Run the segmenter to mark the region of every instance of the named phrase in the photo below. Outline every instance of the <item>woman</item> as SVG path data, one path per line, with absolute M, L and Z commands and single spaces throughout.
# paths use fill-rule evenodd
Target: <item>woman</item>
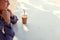
M 11 26 L 11 21 L 13 17 L 13 16 L 12 12 L 8 9 L 9 3 L 9 1 L 7 0 L 0 0 L 0 40 L 13 40 L 13 38 L 15 34 Z M 4 30 L 1 29 L 5 28 L 4 29 Z M 3 33 L 3 31 L 4 31 L 4 32 Z

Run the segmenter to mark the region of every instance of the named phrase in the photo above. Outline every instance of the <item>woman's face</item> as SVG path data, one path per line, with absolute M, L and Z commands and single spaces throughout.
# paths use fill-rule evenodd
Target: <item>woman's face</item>
M 0 10 L 6 10 L 7 9 L 9 5 L 9 1 L 7 0 L 1 0 L 0 3 Z

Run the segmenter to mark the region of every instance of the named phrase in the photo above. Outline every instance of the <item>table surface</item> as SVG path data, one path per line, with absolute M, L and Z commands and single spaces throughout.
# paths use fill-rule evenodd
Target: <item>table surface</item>
M 15 32 L 17 39 L 18 40 L 60 40 L 60 18 L 58 18 L 58 16 L 53 14 L 53 11 L 51 11 L 54 6 L 51 6 L 47 8 L 51 10 L 47 12 L 45 11 L 43 11 L 39 9 L 35 8 L 32 6 L 28 4 L 24 3 L 25 4 L 27 8 L 30 8 L 26 10 L 28 18 L 27 19 L 27 24 L 23 25 L 25 24 L 22 24 L 21 17 L 22 11 L 21 10 L 23 9 L 19 8 L 21 9 L 17 8 L 18 11 L 14 13 L 18 18 L 19 19 L 16 25 L 13 25 L 13 28 Z M 57 8 L 55 6 L 54 10 L 55 8 L 57 9 L 59 8 Z M 17 3 L 17 5 L 18 5 L 18 4 Z M 60 10 L 60 9 L 59 9 L 59 10 Z

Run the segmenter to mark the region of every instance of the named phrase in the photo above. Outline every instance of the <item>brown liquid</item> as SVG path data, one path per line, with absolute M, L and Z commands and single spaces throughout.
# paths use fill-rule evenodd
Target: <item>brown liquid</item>
M 24 15 L 22 17 L 22 23 L 25 24 L 27 23 L 27 17 L 28 16 Z

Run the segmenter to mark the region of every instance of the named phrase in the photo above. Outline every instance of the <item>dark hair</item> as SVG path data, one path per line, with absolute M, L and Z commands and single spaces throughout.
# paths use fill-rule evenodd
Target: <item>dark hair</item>
M 2 14 L 2 11 L 0 9 L 0 14 Z

